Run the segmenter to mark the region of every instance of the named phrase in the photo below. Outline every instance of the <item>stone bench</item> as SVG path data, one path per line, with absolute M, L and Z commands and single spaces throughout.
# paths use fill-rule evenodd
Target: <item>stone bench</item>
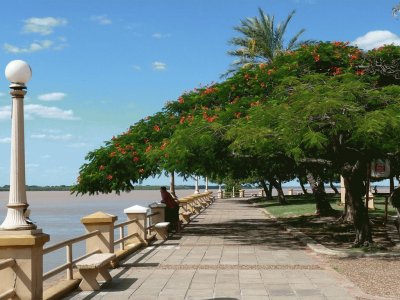
M 182 216 L 183 221 L 185 221 L 187 223 L 191 222 L 190 221 L 190 217 L 192 214 L 193 213 L 189 211 L 185 211 L 179 214 Z
M 157 239 L 161 239 L 166 240 L 168 237 L 168 228 L 170 224 L 170 222 L 161 222 L 154 225 L 154 228 L 156 232 L 156 237 Z
M 193 207 L 195 213 L 198 214 L 200 213 L 203 208 L 203 206 L 199 204 L 195 204 L 191 206 Z
M 108 266 L 111 261 L 117 256 L 112 253 L 97 253 L 99 254 L 94 254 L 80 261 L 75 264 L 80 273 L 82 277 L 82 280 L 79 286 L 82 291 L 90 291 L 99 290 L 100 286 L 96 279 L 98 276 L 99 279 L 107 282 L 113 280 L 108 270 Z

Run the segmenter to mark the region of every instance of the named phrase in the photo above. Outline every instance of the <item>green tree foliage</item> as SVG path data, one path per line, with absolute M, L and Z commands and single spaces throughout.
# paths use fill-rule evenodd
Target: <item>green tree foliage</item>
M 350 203 L 354 210 L 354 218 L 357 234 L 356 245 L 371 241 L 368 217 L 362 198 L 365 192 L 366 165 L 373 158 L 397 157 L 399 152 L 397 140 L 400 128 L 399 87 L 395 66 L 400 58 L 400 47 L 388 46 L 364 53 L 357 48 L 342 42 L 329 42 L 301 46 L 294 51 L 289 51 L 275 57 L 273 61 L 243 67 L 232 76 L 223 81 L 185 93 L 176 100 L 168 103 L 160 113 L 140 121 L 123 134 L 117 136 L 100 148 L 89 153 L 87 157 L 88 162 L 82 166 L 78 183 L 72 190 L 78 193 L 88 193 L 130 190 L 134 183 L 166 171 L 174 171 L 183 176 L 207 176 L 220 183 L 224 177 L 242 182 L 267 181 L 279 187 L 280 182 L 293 179 L 296 175 L 315 174 L 318 183 L 335 173 L 344 176 Z
M 342 43 L 325 43 L 314 46 L 305 47 L 291 54 L 284 55 L 273 62 L 276 69 L 275 76 L 284 75 L 277 80 L 268 100 L 260 107 L 254 108 L 249 115 L 250 119 L 259 119 L 263 111 L 269 111 L 270 115 L 261 127 L 263 131 L 269 131 L 268 137 L 271 141 L 278 140 L 288 155 L 293 157 L 297 162 L 318 165 L 335 170 L 344 177 L 348 195 L 354 212 L 354 218 L 357 234 L 355 242 L 358 245 L 371 242 L 371 237 L 367 213 L 362 200 L 365 193 L 366 165 L 373 158 L 385 158 L 391 153 L 398 153 L 399 149 L 396 137 L 399 133 L 400 125 L 399 86 L 389 84 L 396 81 L 396 77 L 386 80 L 392 74 L 373 72 L 372 68 L 363 69 L 360 65 L 366 61 L 371 61 L 371 57 L 379 55 L 386 65 L 390 65 L 399 57 L 398 50 L 390 46 L 375 50 L 365 56 L 357 49 Z M 248 125 L 257 126 L 251 131 L 258 131 L 257 121 Z
M 105 193 L 127 191 L 132 190 L 135 183 L 140 183 L 143 179 L 160 174 L 164 171 L 171 171 L 167 163 L 168 159 L 165 149 L 169 143 L 169 139 L 176 125 L 177 121 L 174 117 L 162 112 L 141 120 L 129 128 L 129 130 L 117 136 L 106 142 L 104 146 L 90 152 L 86 156 L 87 163 L 83 164 L 80 170 L 76 185 L 72 187 L 71 191 L 78 194 L 83 194 L 87 193 L 92 194 L 100 192 Z

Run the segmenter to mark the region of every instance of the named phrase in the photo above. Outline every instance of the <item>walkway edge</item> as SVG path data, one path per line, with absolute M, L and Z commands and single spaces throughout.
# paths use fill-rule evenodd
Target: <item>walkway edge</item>
M 271 214 L 268 210 L 264 208 L 260 208 L 269 218 L 273 219 L 287 231 L 297 238 L 313 251 L 317 253 L 327 255 L 341 257 L 346 258 L 358 257 L 356 258 L 365 257 L 400 257 L 400 253 L 380 252 L 373 253 L 353 252 L 348 251 L 344 250 L 339 250 L 331 249 L 319 243 L 296 228 L 293 227 L 284 222 L 280 221 L 278 218 Z M 258 204 L 249 199 L 251 203 L 255 206 Z
M 352 257 L 399 257 L 400 254 L 390 255 L 388 256 L 387 253 L 377 253 L 373 254 L 363 253 L 349 253 L 345 251 L 336 250 L 330 249 L 321 244 L 317 242 L 313 239 L 297 229 L 281 221 L 276 217 L 270 213 L 264 208 L 259 208 L 267 217 L 273 219 L 283 228 L 297 238 L 302 242 L 311 250 L 316 254 L 320 254 L 333 256 L 347 258 Z M 328 270 L 332 273 L 339 277 L 345 282 L 351 283 L 347 287 L 350 292 L 356 297 L 364 299 L 373 300 L 395 300 L 398 298 L 388 297 L 384 297 L 368 294 L 364 292 L 356 285 L 349 279 L 344 275 L 340 273 L 335 270 L 330 266 L 324 262 L 324 268 Z M 258 205 L 250 199 L 248 199 L 252 203 L 253 207 Z

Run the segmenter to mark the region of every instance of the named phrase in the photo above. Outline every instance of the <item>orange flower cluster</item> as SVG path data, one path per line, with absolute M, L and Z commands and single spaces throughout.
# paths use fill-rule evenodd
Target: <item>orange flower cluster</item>
M 217 116 L 216 115 L 212 116 L 208 116 L 208 115 L 205 111 L 203 114 L 203 119 L 210 123 L 214 122 L 217 118 Z
M 234 114 L 236 118 L 240 118 L 241 116 L 241 112 L 237 112 Z
M 104 165 L 100 165 L 99 168 L 100 172 L 101 171 L 105 169 L 105 166 Z
M 205 95 L 211 94 L 217 91 L 216 90 L 216 89 L 212 87 L 209 87 L 205 90 L 204 90 L 202 94 Z
M 138 162 L 140 160 L 139 157 L 135 156 L 133 159 L 134 162 Z
M 183 116 L 181 117 L 179 123 L 182 124 L 186 121 L 188 121 L 190 123 L 194 120 L 194 116 L 192 115 L 188 115 L 187 117 Z
M 151 151 L 152 147 L 151 143 L 150 146 L 149 144 L 145 151 L 146 153 L 150 151 Z
M 346 48 L 349 44 L 349 42 L 345 42 L 336 41 L 332 42 L 333 45 L 337 47 Z
M 118 147 L 117 150 L 118 152 L 124 155 L 128 152 L 124 149 L 120 147 Z
M 268 65 L 264 63 L 260 63 L 259 66 L 260 69 L 263 69 Z
M 178 100 L 179 103 L 182 104 L 184 103 L 184 98 L 183 97 L 179 97 Z
M 158 132 L 160 131 L 160 127 L 158 125 L 154 125 L 153 129 Z
M 161 150 L 164 150 L 168 144 L 167 140 L 166 142 L 165 140 L 162 145 L 160 147 Z
M 113 176 L 111 175 L 109 175 L 105 178 L 108 180 L 112 180 L 113 178 Z
M 357 70 L 356 73 L 357 75 L 361 76 L 365 74 L 365 71 L 363 70 Z
M 332 73 L 334 76 L 339 75 L 343 72 L 342 71 L 340 67 L 333 67 L 331 68 L 332 72 Z

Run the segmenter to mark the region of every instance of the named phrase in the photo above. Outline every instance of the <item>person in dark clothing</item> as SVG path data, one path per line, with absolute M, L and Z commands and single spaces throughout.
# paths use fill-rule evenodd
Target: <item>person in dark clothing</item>
M 165 215 L 165 221 L 170 223 L 177 233 L 178 232 L 180 231 L 179 209 L 179 204 L 166 189 L 163 185 L 160 189 L 161 197 L 162 198 L 161 202 L 165 204 L 166 204 Z

